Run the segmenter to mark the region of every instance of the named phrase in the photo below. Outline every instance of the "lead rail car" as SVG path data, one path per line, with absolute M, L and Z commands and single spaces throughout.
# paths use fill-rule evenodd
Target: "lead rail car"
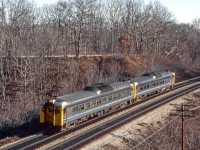
M 175 83 L 175 73 L 168 71 L 161 72 L 153 72 L 148 74 L 144 74 L 143 76 L 135 78 L 129 81 L 115 83 L 113 84 L 107 84 L 101 83 L 86 87 L 81 91 L 62 96 L 57 97 L 54 99 L 49 98 L 49 99 L 42 100 L 40 108 L 40 123 L 45 125 L 48 127 L 52 127 L 60 130 L 65 129 L 69 127 L 74 126 L 95 116 L 100 116 L 111 111 L 128 105 L 147 96 L 169 89 L 173 87 Z

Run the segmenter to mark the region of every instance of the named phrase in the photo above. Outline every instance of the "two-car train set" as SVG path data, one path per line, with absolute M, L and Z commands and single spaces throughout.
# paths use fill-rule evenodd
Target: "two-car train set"
M 169 89 L 173 87 L 175 83 L 175 73 L 168 71 L 164 71 L 160 72 L 153 72 L 148 74 L 144 74 L 143 76 L 135 78 L 129 81 L 115 83 L 113 84 L 105 84 L 101 83 L 91 86 L 87 86 L 84 90 L 74 93 L 62 96 L 57 97 L 53 99 L 48 99 L 42 100 L 40 108 L 40 123 L 45 125 L 48 127 L 52 127 L 60 130 L 68 128 L 68 127 L 76 125 L 91 118 L 95 116 L 99 116 L 108 112 L 119 108 L 124 107 L 140 99 L 149 95 Z

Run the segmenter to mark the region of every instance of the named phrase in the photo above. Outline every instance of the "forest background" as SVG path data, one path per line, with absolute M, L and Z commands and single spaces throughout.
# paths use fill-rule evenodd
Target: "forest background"
M 15 127 L 25 124 L 29 126 L 31 121 L 39 119 L 39 103 L 42 98 L 57 96 L 77 91 L 87 85 L 99 82 L 104 82 L 111 83 L 123 80 L 127 78 L 132 78 L 145 72 L 164 68 L 156 66 L 156 61 L 158 57 L 164 60 L 169 58 L 174 60 L 174 65 L 180 64 L 188 68 L 195 70 L 200 70 L 200 18 L 195 18 L 191 24 L 177 23 L 174 16 L 169 12 L 167 8 L 157 1 L 146 4 L 139 0 L 113 0 L 105 2 L 97 0 L 74 0 L 60 1 L 53 5 L 46 5 L 42 7 L 36 7 L 31 1 L 25 0 L 1 0 L 0 3 L 0 119 L 0 124 L 1 136 L 8 134 L 9 129 Z M 135 69 L 130 67 L 126 69 L 127 61 L 138 61 L 143 58 L 141 68 Z M 99 55 L 94 58 L 86 57 L 79 57 L 83 55 Z M 152 60 L 143 61 L 150 56 Z M 125 69 L 120 71 L 122 64 Z M 108 69 L 108 65 L 113 66 Z M 145 69 L 148 64 L 150 67 Z M 169 68 L 176 71 L 175 68 Z M 68 57 L 74 55 L 75 57 Z

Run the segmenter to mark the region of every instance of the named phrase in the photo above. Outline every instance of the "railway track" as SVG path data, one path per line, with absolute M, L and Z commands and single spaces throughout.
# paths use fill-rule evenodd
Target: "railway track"
M 68 149 L 72 149 L 81 145 L 82 144 L 91 140 L 107 131 L 108 131 L 118 126 L 123 124 L 123 123 L 135 118 L 167 102 L 169 101 L 162 99 L 161 100 L 157 99 L 159 100 L 152 102 L 150 105 L 149 103 L 137 109 L 135 109 L 129 112 L 102 124 L 100 126 L 96 126 L 96 127 L 77 135 L 70 138 L 66 141 L 61 143 L 59 143 L 59 145 L 52 146 L 51 149 L 63 149 L 67 148 Z M 79 125 L 66 131 L 61 132 L 51 136 L 45 135 L 42 134 L 30 139 L 23 142 L 17 143 L 1 149 L 34 149 L 40 147 L 58 139 L 62 137 L 72 133 L 93 123 L 103 119 L 120 111 L 122 111 L 129 108 L 149 100 L 165 93 L 160 93 L 152 96 L 140 101 L 122 109 L 120 109 L 104 115 L 98 118 L 95 118 Z M 193 83 L 200 81 L 200 78 L 195 78 L 179 83 L 175 85 L 173 90 L 175 90 Z M 171 99 L 169 100 L 176 98 L 175 95 L 169 95 L 169 96 L 164 99 Z M 122 118 L 127 118 L 123 122 Z M 189 91 L 194 90 L 195 87 L 194 87 Z M 183 94 L 182 92 L 179 96 Z M 186 92 L 188 91 L 183 91 Z M 160 103 L 158 102 L 161 101 Z M 110 128 L 105 128 L 108 127 Z M 80 140 L 83 139 L 85 140 Z

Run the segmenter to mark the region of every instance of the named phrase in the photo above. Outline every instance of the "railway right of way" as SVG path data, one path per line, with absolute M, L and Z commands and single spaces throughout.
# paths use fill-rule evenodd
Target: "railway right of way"
M 78 135 L 71 138 L 61 143 L 59 143 L 48 149 L 57 150 L 65 149 L 66 150 L 71 149 L 75 149 L 81 146 L 103 134 L 107 133 L 115 128 L 116 128 L 134 119 L 138 118 L 138 117 L 147 113 L 170 101 L 188 93 L 196 89 L 200 88 L 200 82 L 196 82 L 198 83 L 193 83 L 192 85 L 185 88 L 174 93 L 170 94 L 167 95 L 154 101 L 144 105 L 145 106 L 140 107 L 129 112 L 125 114 L 106 122 L 90 130 Z
M 34 149 L 47 144 L 50 143 L 55 140 L 62 137 L 67 134 L 70 134 L 87 126 L 88 126 L 94 122 L 97 122 L 102 119 L 108 117 L 108 116 L 119 112 L 129 108 L 133 106 L 134 105 L 138 105 L 143 103 L 148 100 L 164 94 L 165 93 L 159 93 L 159 94 L 149 97 L 138 102 L 133 104 L 133 105 L 127 107 L 119 110 L 117 110 L 109 114 L 107 114 L 98 118 L 93 119 L 78 126 L 74 128 L 68 130 L 51 136 L 43 135 L 36 136 L 36 137 L 30 140 L 12 145 L 4 148 L 2 149 Z M 112 122 L 102 123 L 102 125 L 96 129 L 102 131 L 99 133 L 94 133 L 96 127 L 91 129 L 92 130 L 85 131 L 83 133 L 75 134 L 75 136 L 71 137 L 67 140 L 68 142 L 68 146 L 66 142 L 64 142 L 63 145 L 63 147 L 60 147 L 62 144 L 62 143 L 59 143 L 59 146 L 57 145 L 51 147 L 51 149 L 62 149 L 66 148 L 69 149 L 71 148 L 72 149 L 75 147 L 79 146 L 87 141 L 87 142 L 97 136 L 103 134 L 105 130 L 110 130 L 120 125 L 120 123 L 119 119 L 118 121 L 116 120 L 116 122 Z M 199 81 L 200 81 L 200 78 L 195 78 L 182 82 L 178 83 L 175 85 L 173 90 L 175 90 L 188 85 L 193 84 Z M 131 116 L 138 116 L 137 114 L 139 111 L 139 108 L 136 108 L 131 114 Z M 143 110 L 143 113 L 139 114 L 141 115 L 145 113 L 145 108 L 147 108 L 147 104 L 146 104 L 140 108 L 140 110 Z M 126 116 L 129 112 L 125 113 L 127 114 L 121 115 L 122 119 L 123 117 L 128 119 L 128 117 Z M 95 137 L 82 137 L 84 135 L 92 135 Z M 110 126 L 110 129 L 106 129 L 105 126 Z M 81 138 L 84 138 L 84 140 L 80 141 Z M 73 143 L 76 143 L 76 145 L 71 144 Z M 112 124 L 115 124 L 115 126 L 112 126 Z M 153 103 L 153 101 L 151 105 L 155 104 Z M 115 118 L 111 120 L 115 120 L 116 118 Z M 165 101 L 162 102 L 166 103 Z M 120 117 L 121 116 L 117 117 L 120 118 Z M 121 123 L 122 125 L 123 123 L 123 122 Z M 104 130 L 102 130 L 103 127 Z M 94 131 L 93 132 L 93 133 L 90 132 Z M 79 141 L 75 141 L 78 140 L 79 139 Z M 50 148 L 49 146 L 48 150 Z

